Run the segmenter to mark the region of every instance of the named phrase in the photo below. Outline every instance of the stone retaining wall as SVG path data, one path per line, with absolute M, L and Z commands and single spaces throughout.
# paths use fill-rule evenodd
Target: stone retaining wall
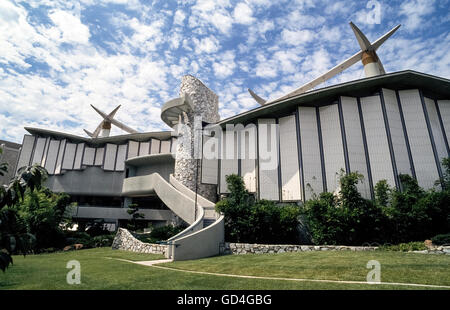
M 134 237 L 127 229 L 119 228 L 115 237 L 112 244 L 112 249 L 117 249 L 135 252 L 139 253 L 154 254 L 161 254 L 165 255 L 167 249 L 167 245 L 156 244 L 146 243 L 142 242 Z
M 335 246 L 327 245 L 323 246 L 303 245 L 277 245 L 259 244 L 237 243 L 225 243 L 221 245 L 220 250 L 221 254 L 255 254 L 276 253 L 295 252 L 318 251 L 341 251 L 345 250 L 354 251 L 374 251 L 379 247 L 373 247 L 369 246 L 365 247 L 359 246 Z
M 309 245 L 277 245 L 259 244 L 237 243 L 225 243 L 220 245 L 220 254 L 258 254 L 275 253 L 296 252 L 319 251 L 373 251 L 379 248 L 375 246 L 343 246 L 323 245 L 319 246 Z M 450 255 L 450 246 L 442 246 L 440 247 L 436 247 L 432 249 L 421 251 L 410 251 L 414 253 L 435 254 L 445 254 Z

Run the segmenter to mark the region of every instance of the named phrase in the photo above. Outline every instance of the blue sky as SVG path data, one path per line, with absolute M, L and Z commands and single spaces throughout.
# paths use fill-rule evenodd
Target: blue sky
M 186 74 L 193 74 L 219 95 L 221 117 L 225 118 L 258 106 L 248 93 L 246 88 L 251 88 L 262 97 L 272 99 L 289 92 L 321 74 L 358 51 L 358 44 L 348 24 L 352 20 L 373 41 L 398 24 L 403 24 L 398 32 L 379 49 L 378 53 L 387 72 L 410 69 L 450 79 L 450 0 L 433 1 L 429 0 L 394 1 L 257 0 L 249 1 L 219 0 L 215 1 L 195 0 L 180 1 L 98 0 L 67 1 L 37 0 L 18 1 L 0 0 L 0 138 L 21 143 L 25 126 L 46 128 L 85 136 L 83 128 L 93 131 L 101 119 L 88 104 L 93 104 L 107 113 L 121 103 L 121 109 L 116 113 L 116 118 L 143 132 L 169 129 L 160 119 L 160 107 L 167 101 L 178 96 L 181 77 Z M 363 66 L 359 63 L 327 82 L 331 84 L 363 78 Z M 379 23 L 373 23 L 374 2 L 380 5 Z M 114 128 L 112 134 L 123 134 L 121 130 Z

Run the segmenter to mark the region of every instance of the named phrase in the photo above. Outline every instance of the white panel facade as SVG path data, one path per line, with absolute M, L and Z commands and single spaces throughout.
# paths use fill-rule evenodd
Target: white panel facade
M 139 142 L 133 141 L 129 141 L 128 144 L 128 153 L 127 158 L 131 158 L 136 157 L 138 156 L 139 148 Z
M 220 193 L 227 193 L 229 192 L 227 188 L 226 176 L 233 174 L 238 174 L 238 154 L 237 145 L 238 147 L 237 139 L 237 135 L 236 131 L 224 131 L 222 137 L 222 141 L 221 148 L 222 154 L 220 164 L 221 171 L 220 172 Z
M 59 140 L 50 140 L 47 156 L 44 168 L 48 171 L 49 174 L 54 174 L 58 153 L 60 142 Z
M 46 162 L 47 156 L 48 151 L 51 139 L 52 138 L 48 137 L 46 138 L 46 142 L 45 146 L 42 160 L 40 164 L 43 168 L 44 167 Z
M 282 184 L 281 185 L 282 191 L 281 196 L 283 201 L 295 201 L 302 200 L 298 154 L 296 123 L 295 115 L 284 117 L 279 119 L 280 141 L 280 157 L 281 179 Z
M 259 193 L 261 199 L 274 200 L 279 200 L 278 164 L 279 164 L 278 152 L 279 142 L 279 134 L 277 131 L 277 125 L 275 119 L 258 119 L 258 141 L 259 163 Z
M 172 138 L 171 153 L 176 153 L 177 141 L 177 139 L 176 138 Z
M 62 167 L 62 169 L 70 170 L 73 169 L 73 166 L 75 155 L 77 145 L 73 143 L 66 143 L 63 162 Z
M 161 141 L 161 144 L 160 153 L 165 154 L 166 154 L 170 153 L 170 149 L 171 141 L 169 140 L 164 140 L 166 141 Z
M 367 198 L 371 197 L 368 172 L 363 140 L 362 131 L 358 107 L 356 98 L 350 97 L 341 97 L 341 103 L 347 143 L 347 150 L 349 159 L 350 171 L 357 172 L 364 176 L 363 180 L 359 182 L 357 186 L 359 191 L 363 197 Z
M 218 150 L 213 149 L 216 147 L 218 148 L 218 143 L 217 138 L 207 136 L 203 136 L 203 144 L 210 144 L 215 146 L 212 149 L 207 151 L 203 147 L 203 152 L 209 152 L 206 155 L 207 158 L 205 158 L 205 153 L 203 153 L 203 157 L 201 161 L 201 182 L 207 184 L 218 184 L 218 160 L 216 155 L 216 159 L 212 159 Z M 213 154 L 209 154 L 210 151 Z M 217 143 L 212 143 L 215 141 Z
M 105 152 L 105 156 L 103 168 L 105 170 L 110 170 L 110 171 L 114 170 L 116 158 L 117 149 L 117 145 L 113 144 L 106 144 Z
M 406 127 L 417 179 L 419 186 L 423 187 L 427 189 L 433 187 L 435 181 L 439 179 L 436 162 L 434 156 L 431 142 L 419 92 L 418 90 L 405 90 L 399 92 Z
M 438 105 L 443 124 L 444 128 L 447 137 L 447 141 L 450 145 L 450 100 L 438 100 Z
M 124 171 L 125 165 L 126 156 L 127 152 L 127 145 L 125 144 L 118 146 L 116 161 L 115 167 L 115 171 Z
M 65 139 L 63 140 L 61 140 L 60 144 L 59 151 L 56 163 L 55 170 L 54 174 L 60 174 L 62 169 L 62 165 L 63 159 L 66 143 L 67 140 Z
M 38 164 L 40 165 L 44 154 L 44 150 L 46 145 L 46 138 L 42 138 L 38 137 L 37 140 L 34 150 L 33 158 L 31 164 Z
M 345 172 L 345 162 L 339 115 L 338 104 L 318 108 L 320 113 L 320 119 L 322 136 L 325 168 L 327 185 L 327 192 L 333 192 L 339 188 L 339 175 L 342 168 Z
M 90 166 L 94 165 L 94 162 L 96 149 L 91 147 L 85 147 L 84 152 L 83 160 L 82 164 L 85 165 Z
M 159 154 L 160 152 L 160 143 L 161 141 L 157 139 L 151 139 L 151 147 L 150 151 L 152 151 L 149 153 L 154 154 Z
M 434 100 L 428 98 L 424 98 L 425 103 L 432 132 L 437 152 L 438 157 L 442 168 L 443 168 L 442 163 L 442 159 L 448 157 L 447 148 L 446 149 L 445 139 L 442 128 L 440 123 L 437 109 Z
M 256 147 L 257 145 L 256 140 L 257 136 L 256 131 L 256 126 L 248 126 L 244 130 L 240 131 L 240 137 L 239 141 L 240 145 L 241 171 L 241 175 L 243 179 L 245 185 L 248 191 L 252 193 L 256 192 L 256 186 L 257 182 L 256 175 L 256 156 L 257 152 Z
M 82 162 L 84 151 L 85 144 L 83 143 L 79 143 L 77 146 L 76 154 L 75 156 L 74 165 L 73 169 L 77 169 L 75 170 L 81 169 Z
M 303 172 L 305 191 L 305 201 L 311 198 L 313 194 L 320 194 L 323 190 L 322 168 L 321 164 L 319 140 L 317 118 L 316 113 L 316 108 L 312 107 L 298 107 L 299 113 L 300 137 L 302 150 Z
M 363 97 L 360 99 L 365 129 L 367 144 L 372 176 L 372 181 L 374 186 L 381 180 L 386 180 L 390 186 L 395 187 L 395 182 L 389 148 L 387 135 L 386 134 L 386 129 L 382 110 L 381 101 L 379 96 L 372 96 L 368 97 Z
M 395 91 L 383 89 L 384 98 L 386 110 L 387 115 L 389 124 L 392 143 L 393 147 L 397 170 L 399 174 L 405 174 L 412 175 L 411 167 L 409 159 L 404 131 L 399 108 Z
M 20 154 L 17 166 L 17 170 L 20 168 L 24 166 L 28 166 L 29 165 L 36 137 L 34 136 L 29 135 L 25 135 L 23 140 Z
M 94 165 L 99 166 L 103 165 L 104 153 L 105 148 L 103 147 L 101 148 L 96 148 L 96 153 L 95 158 Z
M 139 153 L 138 155 L 140 156 L 144 156 L 150 154 L 150 142 L 140 142 Z

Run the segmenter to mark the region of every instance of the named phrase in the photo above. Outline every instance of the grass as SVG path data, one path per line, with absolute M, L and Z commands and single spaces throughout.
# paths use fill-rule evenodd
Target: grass
M 0 273 L 0 289 L 167 289 L 178 289 L 182 290 L 205 289 L 219 290 L 226 289 L 382 289 L 415 289 L 411 287 L 357 284 L 324 283 L 235 278 L 196 274 L 153 268 L 105 258 L 111 257 L 136 261 L 162 259 L 162 255 L 139 254 L 103 248 L 46 254 L 14 257 L 14 265 L 4 273 Z M 177 269 L 246 275 L 293 278 L 365 281 L 367 272 L 366 265 L 369 260 L 375 259 L 381 263 L 381 281 L 386 282 L 401 282 L 443 285 L 450 286 L 450 256 L 376 251 L 377 252 L 316 252 L 251 255 L 230 255 L 192 261 L 175 262 L 161 265 Z M 70 285 L 66 283 L 67 272 L 66 265 L 69 260 L 78 260 L 81 265 L 81 285 Z

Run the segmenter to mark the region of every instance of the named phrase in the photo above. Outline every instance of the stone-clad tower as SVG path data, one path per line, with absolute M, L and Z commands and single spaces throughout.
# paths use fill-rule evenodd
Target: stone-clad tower
M 189 130 L 191 134 L 191 141 L 190 145 L 184 145 L 189 143 L 182 143 L 183 139 L 179 138 L 177 145 L 177 157 L 175 161 L 175 169 L 174 174 L 175 178 L 194 191 L 196 190 L 196 175 L 198 175 L 197 189 L 199 194 L 209 200 L 216 201 L 217 185 L 201 184 L 201 161 L 194 158 L 194 136 L 202 134 L 197 128 L 197 133 L 194 132 L 194 121 L 198 121 L 200 116 L 203 122 L 212 123 L 217 123 L 220 119 L 218 111 L 218 96 L 198 79 L 191 75 L 187 75 L 182 78 L 180 93 L 180 97 L 188 95 L 192 103 L 193 109 L 186 113 L 188 120 L 185 120 L 188 126 L 179 134 L 187 134 Z

